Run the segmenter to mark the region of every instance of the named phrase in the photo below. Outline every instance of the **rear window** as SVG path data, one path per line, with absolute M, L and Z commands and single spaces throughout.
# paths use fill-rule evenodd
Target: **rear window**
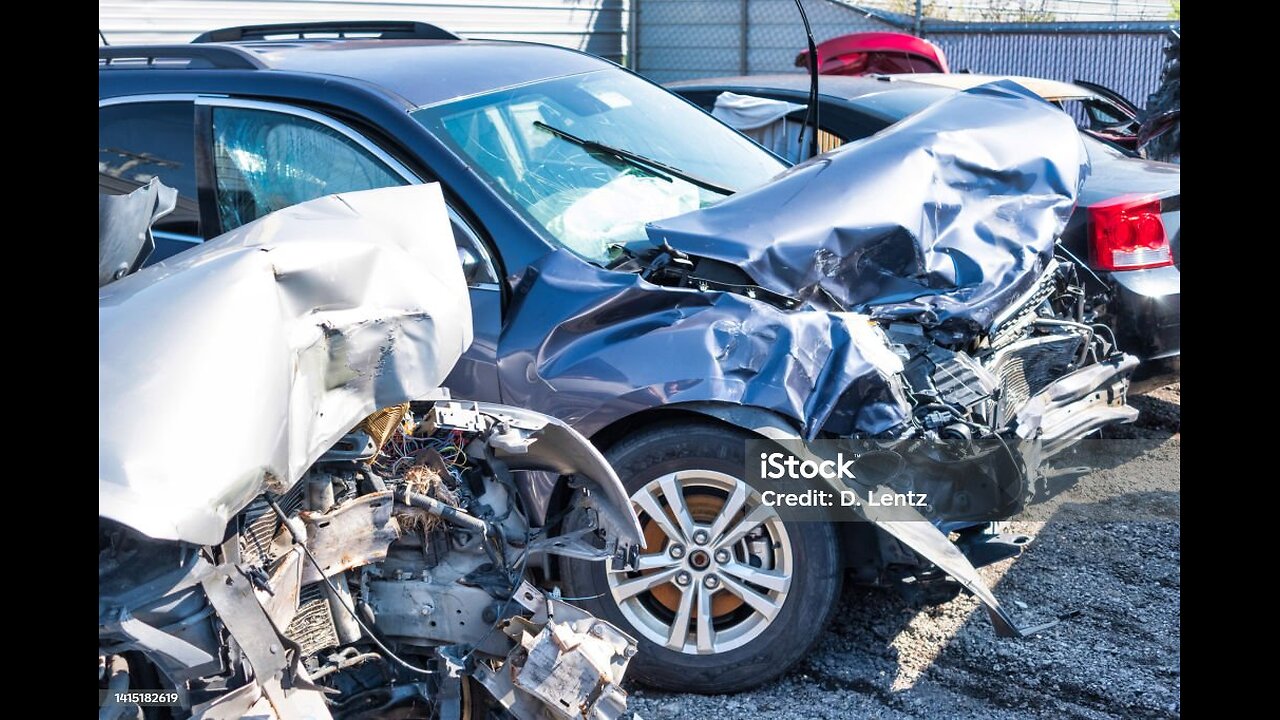
M 889 122 L 897 122 L 926 108 L 952 95 L 955 91 L 943 88 L 904 88 L 900 86 L 887 89 L 883 92 L 872 93 L 853 100 L 851 104 L 866 112 L 876 115 Z

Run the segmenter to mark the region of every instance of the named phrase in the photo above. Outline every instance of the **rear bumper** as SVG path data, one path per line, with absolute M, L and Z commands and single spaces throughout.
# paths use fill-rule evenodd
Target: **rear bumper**
M 1120 351 L 1139 357 L 1141 364 L 1133 373 L 1133 393 L 1179 380 L 1180 369 L 1180 271 L 1176 266 L 1112 273 L 1109 278 L 1112 289 L 1111 298 L 1105 309 L 1103 319 L 1115 332 Z

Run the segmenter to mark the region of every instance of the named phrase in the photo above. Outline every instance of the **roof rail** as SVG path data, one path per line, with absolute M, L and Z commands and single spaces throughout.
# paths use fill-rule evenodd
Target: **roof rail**
M 99 46 L 100 67 L 117 63 L 133 67 L 144 64 L 148 67 L 162 66 L 176 60 L 190 60 L 184 67 L 192 69 L 199 68 L 234 69 L 256 70 L 267 68 L 266 64 L 251 52 L 235 46 L 149 45 L 124 46 Z
M 325 22 L 289 23 L 231 27 L 208 31 L 195 38 L 192 42 L 196 44 L 240 41 L 248 40 L 285 39 L 291 36 L 295 39 L 305 39 L 308 34 L 334 34 L 343 39 L 350 34 L 365 36 L 377 33 L 377 39 L 404 39 L 461 40 L 460 36 L 432 24 L 409 21 L 332 21 Z

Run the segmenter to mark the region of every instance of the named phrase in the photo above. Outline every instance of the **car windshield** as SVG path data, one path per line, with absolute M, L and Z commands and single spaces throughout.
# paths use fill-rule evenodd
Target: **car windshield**
M 532 83 L 419 109 L 412 115 L 451 148 L 549 240 L 592 262 L 608 265 L 623 254 L 622 247 L 635 252 L 652 247 L 643 229 L 647 223 L 704 207 L 724 199 L 725 191 L 738 192 L 763 184 L 786 167 L 782 161 L 690 104 L 624 71 L 609 69 Z

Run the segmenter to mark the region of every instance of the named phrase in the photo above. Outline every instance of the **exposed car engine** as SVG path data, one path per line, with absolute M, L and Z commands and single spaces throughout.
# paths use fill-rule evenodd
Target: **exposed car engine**
M 903 492 L 928 493 L 931 519 L 954 529 L 1010 518 L 1039 493 L 1046 493 L 1045 478 L 1054 472 L 1050 460 L 1103 426 L 1135 420 L 1138 411 L 1126 404 L 1128 377 L 1138 359 L 1118 351 L 1108 326 L 1091 321 L 1073 263 L 1052 260 L 1037 280 L 1017 301 L 994 319 L 989 332 L 962 344 L 940 342 L 918 323 L 888 322 L 885 335 L 904 366 L 900 377 L 913 405 L 909 424 L 896 430 L 882 446 L 896 456 L 888 468 L 862 465 L 868 475 Z M 995 544 L 973 558 L 979 564 L 1016 554 L 1019 543 L 984 537 Z
M 1048 440 L 1043 456 L 1051 455 L 1100 427 L 1113 423 L 1134 421 L 1138 412 L 1125 404 L 1128 376 L 1139 361 L 1119 351 L 1111 328 L 1093 319 L 1074 262 L 1052 258 L 1027 290 L 991 320 L 987 332 L 958 335 L 949 331 L 938 332 L 917 320 L 876 317 L 874 308 L 869 308 L 883 340 L 903 362 L 896 382 L 911 406 L 910 421 L 885 434 L 891 437 L 953 443 L 989 439 L 1005 434 L 1015 438 Z M 800 300 L 779 295 L 754 284 L 739 268 L 714 260 L 696 258 L 664 246 L 646 266 L 634 257 L 625 259 L 618 268 L 640 268 L 649 282 L 700 290 L 734 292 L 788 311 L 805 308 Z M 841 311 L 845 309 L 832 298 L 820 294 L 808 300 L 811 305 Z M 826 429 L 837 436 L 861 436 L 834 420 Z M 1088 367 L 1089 372 L 1066 377 Z
M 1091 322 L 1085 313 L 1084 290 L 1076 280 L 1074 264 L 1053 260 L 1027 292 L 992 322 L 991 329 L 981 340 L 962 347 L 948 347 L 931 340 L 919 324 L 891 323 L 887 332 L 904 362 L 904 377 L 913 397 L 915 431 L 931 440 L 967 440 L 1012 431 L 1023 440 L 1038 437 L 1076 439 L 1105 424 L 1133 420 L 1138 413 L 1125 405 L 1126 378 L 1137 359 L 1119 353 L 1108 326 Z M 1112 410 L 1098 415 L 1074 417 L 1052 411 L 1096 393 L 1095 404 Z M 1078 370 L 1094 365 L 1095 371 L 1063 384 L 1056 384 Z
M 625 694 L 618 685 L 636 645 L 627 635 L 528 584 L 525 571 L 531 553 L 554 551 L 554 544 L 540 543 L 546 528 L 530 527 L 508 459 L 540 440 L 538 431 L 463 403 L 441 402 L 413 409 L 407 404 L 377 412 L 344 438 L 292 486 L 261 495 L 235 518 L 222 545 L 207 547 L 151 543 L 119 525 L 103 521 L 100 542 L 100 610 L 116 619 L 101 624 L 101 667 L 124 660 L 132 673 L 156 672 L 174 686 L 186 689 L 192 717 L 241 716 L 262 701 L 251 689 L 258 686 L 279 717 L 285 689 L 312 689 L 311 710 L 342 718 L 424 718 L 480 716 L 487 705 L 504 706 L 516 717 L 613 718 L 625 710 Z M 618 551 L 603 531 L 593 536 L 602 560 Z M 279 631 L 277 643 L 249 633 L 265 622 Z M 469 675 L 488 691 L 459 681 Z M 581 502 L 590 503 L 588 490 L 578 489 Z M 297 692 L 283 706 L 297 709 Z M 626 563 L 626 547 L 616 559 Z

